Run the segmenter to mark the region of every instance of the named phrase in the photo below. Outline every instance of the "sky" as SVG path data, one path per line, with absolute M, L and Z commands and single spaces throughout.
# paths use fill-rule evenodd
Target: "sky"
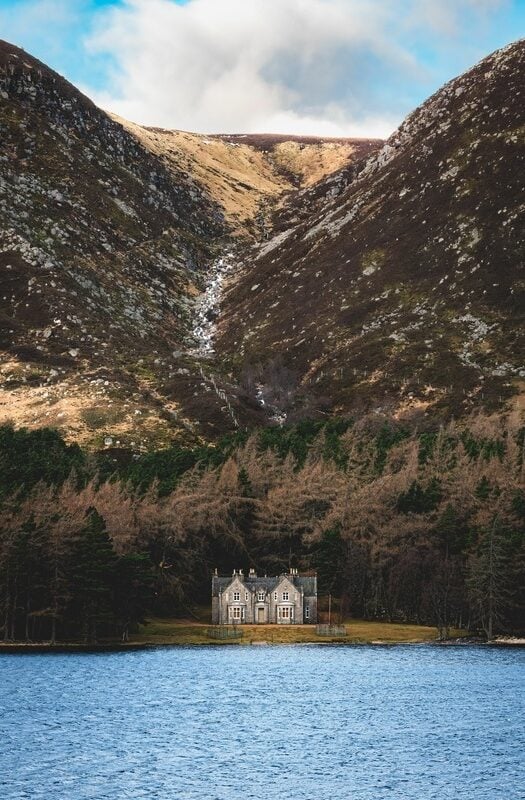
M 27 50 L 70 80 L 102 107 L 138 123 L 201 132 L 267 132 L 317 135 L 387 137 L 409 112 L 445 83 L 497 48 L 525 36 L 525 0 L 0 0 L 0 37 Z

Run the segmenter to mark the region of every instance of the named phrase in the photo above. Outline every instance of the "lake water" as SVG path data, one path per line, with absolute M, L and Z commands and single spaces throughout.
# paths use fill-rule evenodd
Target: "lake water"
M 398 800 L 515 800 L 525 798 L 525 650 L 467 647 L 398 646 L 394 647 L 229 646 L 223 647 L 161 649 L 113 654 L 0 655 L 0 797 L 4 800 L 162 799 L 278 800 Z

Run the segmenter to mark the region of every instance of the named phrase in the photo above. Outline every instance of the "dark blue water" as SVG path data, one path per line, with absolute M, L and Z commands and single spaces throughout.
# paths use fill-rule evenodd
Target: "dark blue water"
M 431 800 L 517 800 L 525 797 L 525 651 L 469 647 L 226 647 L 163 649 L 134 653 L 0 656 L 0 799 L 63 800 L 146 798 L 178 799 L 337 800 Z

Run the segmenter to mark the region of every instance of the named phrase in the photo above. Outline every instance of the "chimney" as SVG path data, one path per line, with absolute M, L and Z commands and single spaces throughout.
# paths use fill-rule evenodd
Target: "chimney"
M 218 576 L 218 571 L 216 567 L 214 570 L 214 575 L 217 576 Z
M 236 571 L 237 570 L 233 569 L 233 576 L 237 575 L 236 574 Z
M 257 576 L 254 568 L 250 568 L 249 573 L 249 577 L 252 578 L 256 578 Z

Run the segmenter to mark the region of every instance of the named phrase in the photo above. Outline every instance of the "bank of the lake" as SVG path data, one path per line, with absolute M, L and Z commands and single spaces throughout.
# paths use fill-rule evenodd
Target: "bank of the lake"
M 210 625 L 203 622 L 191 621 L 174 618 L 154 618 L 139 627 L 138 632 L 131 634 L 128 642 L 109 640 L 86 644 L 80 641 L 59 642 L 53 645 L 48 642 L 0 642 L 0 653 L 49 652 L 79 652 L 130 651 L 156 646 L 214 645 L 265 644 L 418 644 L 438 641 L 437 628 L 426 626 L 352 619 L 345 623 L 346 635 L 318 636 L 315 625 L 244 625 L 237 627 L 238 638 L 215 639 L 209 636 Z M 464 635 L 464 631 L 452 630 L 449 637 L 453 641 Z
M 346 635 L 322 636 L 317 635 L 315 625 L 246 625 L 238 626 L 242 639 L 220 640 L 226 644 L 264 642 L 278 644 L 314 644 L 332 642 L 365 643 L 423 643 L 437 640 L 438 636 L 436 628 L 426 626 L 390 623 L 352 619 L 345 622 Z M 131 637 L 132 642 L 160 644 L 203 644 L 211 641 L 208 635 L 209 624 L 158 618 L 150 621 Z M 453 637 L 461 632 L 451 631 Z

